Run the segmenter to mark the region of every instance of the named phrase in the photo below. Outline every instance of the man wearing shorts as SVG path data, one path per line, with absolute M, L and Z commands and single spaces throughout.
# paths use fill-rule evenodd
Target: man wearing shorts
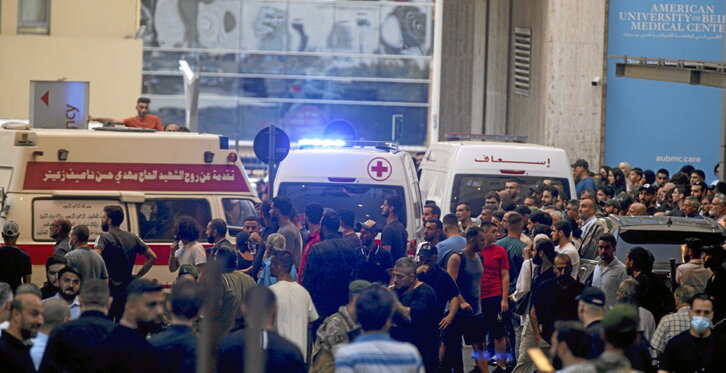
M 481 279 L 481 305 L 485 328 L 485 334 L 489 333 L 495 344 L 497 365 L 502 369 L 506 368 L 505 356 L 506 348 L 506 333 L 501 314 L 508 311 L 509 273 L 510 264 L 506 250 L 494 243 L 497 239 L 497 227 L 492 223 L 482 223 L 481 227 L 485 238 L 484 245 L 480 253 L 482 258 L 483 266 L 483 273 Z
M 479 253 L 485 242 L 484 232 L 481 228 L 474 226 L 467 230 L 466 235 L 467 244 L 464 250 L 452 252 L 447 261 L 447 271 L 452 278 L 456 282 L 461 294 L 460 307 L 452 324 L 444 332 L 443 341 L 445 350 L 441 365 L 443 371 L 463 372 L 463 365 L 461 340 L 463 335 L 465 343 L 473 346 L 476 363 L 481 372 L 488 373 L 487 361 L 484 355 L 484 324 L 479 300 L 481 292 L 481 278 L 483 271 L 482 260 Z

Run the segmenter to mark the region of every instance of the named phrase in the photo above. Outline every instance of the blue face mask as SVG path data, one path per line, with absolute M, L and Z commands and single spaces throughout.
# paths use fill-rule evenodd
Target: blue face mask
M 691 320 L 691 327 L 699 334 L 703 334 L 704 332 L 712 327 L 712 320 L 702 316 L 694 316 Z

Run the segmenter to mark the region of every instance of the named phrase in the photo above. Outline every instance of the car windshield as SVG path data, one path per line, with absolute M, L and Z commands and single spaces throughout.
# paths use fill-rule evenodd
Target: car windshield
M 457 205 L 463 202 L 471 203 L 472 211 L 480 211 L 484 204 L 484 196 L 491 191 L 501 192 L 505 187 L 505 182 L 509 180 L 515 180 L 519 183 L 520 195 L 526 196 L 531 188 L 544 184 L 545 179 L 552 180 L 552 185 L 558 187 L 564 194 L 565 199 L 570 199 L 569 181 L 565 178 L 560 178 L 525 176 L 492 175 L 470 174 L 456 174 L 451 197 L 451 212 L 453 213 Z
M 380 227 L 385 226 L 385 220 L 381 215 L 381 206 L 385 197 L 394 195 L 399 196 L 404 203 L 399 218 L 402 224 L 406 225 L 406 207 L 404 191 L 402 186 L 379 185 L 324 183 L 296 183 L 284 182 L 280 184 L 278 195 L 284 195 L 290 199 L 297 214 L 304 214 L 305 206 L 310 203 L 318 203 L 324 207 L 337 210 L 342 209 L 347 209 L 355 212 L 355 221 L 362 222 L 371 219 L 377 222 Z

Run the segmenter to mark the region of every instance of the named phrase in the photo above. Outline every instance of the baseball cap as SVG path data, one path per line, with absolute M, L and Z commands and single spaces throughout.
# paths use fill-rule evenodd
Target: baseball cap
M 648 194 L 656 194 L 656 189 L 653 185 L 649 184 L 645 184 L 641 186 L 640 187 L 638 190 L 641 191 L 645 190 Z
M 349 293 L 354 294 L 360 293 L 360 292 L 369 287 L 372 286 L 372 283 L 368 281 L 358 279 L 360 280 L 355 280 L 350 283 L 348 289 L 349 289 Z
M 199 275 L 197 268 L 193 265 L 189 264 L 185 264 L 181 266 L 180 266 L 179 270 L 178 277 L 185 275 L 191 275 L 196 279 L 198 279 Z
M 427 242 L 423 243 L 418 251 L 418 254 L 421 255 L 428 256 L 432 256 L 438 254 L 438 251 L 435 245 L 434 245 Z
M 587 287 L 575 298 L 584 302 L 590 304 L 597 306 L 604 307 L 605 303 L 605 296 L 604 292 L 600 289 L 595 287 Z
M 356 230 L 359 231 L 362 229 L 370 230 L 376 228 L 376 221 L 369 219 L 367 221 L 361 222 L 356 223 Z
M 8 221 L 3 225 L 2 234 L 9 237 L 16 237 L 19 235 L 20 231 L 18 224 L 14 221 L 10 220 L 11 221 Z
M 629 304 L 617 304 L 606 314 L 602 322 L 603 329 L 610 330 L 616 330 L 620 333 L 625 333 L 637 331 L 639 321 L 638 310 L 633 306 Z
M 589 164 L 586 160 L 582 159 L 578 159 L 575 163 L 570 166 L 573 167 L 571 168 L 582 167 L 585 169 L 589 169 Z

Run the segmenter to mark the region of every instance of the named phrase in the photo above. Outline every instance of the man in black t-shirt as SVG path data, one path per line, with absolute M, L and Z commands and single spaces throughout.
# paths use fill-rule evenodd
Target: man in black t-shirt
M 5 282 L 9 284 L 14 292 L 21 283 L 30 283 L 32 270 L 30 256 L 24 251 L 16 246 L 20 232 L 18 224 L 14 221 L 7 221 L 4 225 L 2 231 L 4 246 L 0 247 L 0 282 Z
M 117 321 L 122 317 L 126 296 L 126 286 L 135 278 L 141 278 L 150 270 L 157 258 L 156 254 L 136 235 L 119 229 L 124 219 L 124 213 L 120 206 L 109 205 L 104 207 L 101 225 L 104 232 L 99 238 L 94 249 L 102 256 L 107 267 L 109 278 L 109 285 L 113 302 L 108 316 L 113 320 Z M 132 275 L 133 266 L 137 255 L 142 255 L 146 257 L 145 263 L 136 275 Z
M 399 258 L 406 255 L 407 240 L 408 236 L 405 226 L 399 220 L 399 216 L 403 211 L 403 203 L 400 197 L 394 195 L 386 197 L 381 207 L 381 214 L 386 220 L 386 224 L 382 231 L 381 240 L 382 247 L 390 252 L 394 262 Z
M 416 271 L 419 280 L 427 284 L 433 288 L 436 294 L 438 302 L 437 310 L 440 314 L 439 329 L 443 330 L 451 324 L 458 310 L 460 292 L 456 284 L 447 272 L 437 265 L 438 259 L 438 252 L 435 246 L 424 242 L 419 251 L 418 255 L 420 264 Z M 446 313 L 446 306 L 449 302 L 449 309 Z
M 163 304 L 165 300 L 161 285 L 145 279 L 136 279 L 127 286 L 128 298 L 124 308 L 123 317 L 118 325 L 109 334 L 99 348 L 98 371 L 105 372 L 129 372 L 138 373 L 151 372 L 155 373 L 161 371 L 161 365 L 159 359 L 159 352 L 147 341 L 145 333 L 140 330 L 140 324 L 152 322 L 164 313 Z
M 394 327 L 390 329 L 391 337 L 399 341 L 412 343 L 418 349 L 427 372 L 435 372 L 439 362 L 438 357 L 439 335 L 438 326 L 441 319 L 436 293 L 433 288 L 417 279 L 415 262 L 409 258 L 400 258 L 396 263 L 393 270 L 393 276 L 394 288 L 399 300 L 396 304 L 393 319 Z
M 391 258 L 391 254 L 376 244 L 375 238 L 379 231 L 376 226 L 378 224 L 372 220 L 368 220 L 360 225 L 360 237 L 362 244 L 356 253 L 355 263 L 351 280 L 362 279 L 372 283 L 379 282 L 385 286 L 389 284 L 390 280 L 390 276 L 388 272 L 393 266 L 393 262 Z
M 694 372 L 716 372 L 723 371 L 723 367 L 726 362 L 726 337 L 712 331 L 713 303 L 708 295 L 702 293 L 694 296 L 691 301 L 689 313 L 691 317 L 691 325 L 689 329 L 677 335 L 669 341 L 660 357 L 659 372 L 689 373 Z

